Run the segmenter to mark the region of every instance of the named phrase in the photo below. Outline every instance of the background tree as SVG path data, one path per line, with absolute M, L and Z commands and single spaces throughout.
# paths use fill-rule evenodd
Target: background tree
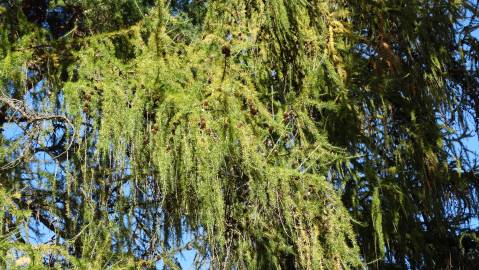
M 1 144 L 0 177 L 0 267 L 59 267 L 79 269 L 119 269 L 180 268 L 178 253 L 194 252 L 194 266 L 216 269 L 280 269 L 407 268 L 415 269 L 472 268 L 478 264 L 477 213 L 478 186 L 477 145 L 478 82 L 477 71 L 477 3 L 465 1 L 243 1 L 157 1 L 150 0 L 10 1 L 0 4 L 1 101 L 0 106 Z
M 337 177 L 339 181 L 346 184 L 343 200 L 357 222 L 356 230 L 362 251 L 368 259 L 385 258 L 374 266 L 382 269 L 389 265 L 411 268 L 459 269 L 477 266 L 477 220 L 478 178 L 477 149 L 478 113 L 477 32 L 477 2 L 459 1 L 454 2 L 438 1 L 352 1 L 351 5 L 356 36 L 353 38 L 354 48 L 350 54 L 351 64 L 348 81 L 348 91 L 344 98 L 341 112 L 331 115 L 332 121 L 328 124 L 331 142 L 335 145 L 346 147 L 351 153 L 362 153 L 362 158 L 352 160 L 344 170 L 350 178 Z

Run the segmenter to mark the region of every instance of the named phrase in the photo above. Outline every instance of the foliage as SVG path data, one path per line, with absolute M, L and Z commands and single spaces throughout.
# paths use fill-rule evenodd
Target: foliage
M 1 133 L 0 186 L 0 268 L 136 269 L 180 269 L 179 254 L 194 252 L 194 268 L 231 269 L 259 269 L 444 268 L 465 268 L 478 263 L 479 245 L 471 220 L 477 218 L 478 168 L 476 158 L 466 141 L 477 133 L 479 105 L 477 73 L 476 4 L 465 1 L 301 1 L 285 0 L 173 1 L 129 0 L 11 1 L 0 5 L 0 48 L 1 70 L 0 123 L 5 131 Z

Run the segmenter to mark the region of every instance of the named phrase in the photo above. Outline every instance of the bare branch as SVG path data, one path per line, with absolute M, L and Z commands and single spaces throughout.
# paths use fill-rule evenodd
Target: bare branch
M 4 118 L 7 122 L 20 123 L 26 123 L 34 127 L 30 130 L 25 132 L 25 134 L 28 138 L 27 142 L 20 157 L 0 168 L 1 171 L 15 166 L 30 153 L 29 149 L 32 144 L 31 142 L 37 138 L 39 133 L 42 131 L 39 124 L 44 121 L 58 121 L 63 122 L 70 126 L 72 131 L 72 136 L 63 152 L 53 157 L 55 159 L 61 156 L 69 150 L 73 144 L 76 132 L 72 122 L 64 115 L 41 113 L 30 110 L 26 105 L 24 101 L 9 97 L 2 92 L 0 96 L 0 102 L 4 103 L 7 107 L 7 111 L 9 109 L 13 111 L 13 114 L 9 115 L 5 114 Z

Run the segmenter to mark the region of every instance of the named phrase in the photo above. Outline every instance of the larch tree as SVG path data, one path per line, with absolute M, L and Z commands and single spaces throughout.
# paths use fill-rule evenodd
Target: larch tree
M 380 0 L 376 1 L 280 0 L 1 0 L 0 8 L 0 269 L 181 269 L 185 262 L 196 269 L 472 269 L 479 266 L 479 166 L 477 153 L 479 148 L 478 3 L 473 1 Z M 188 259 L 180 259 L 183 253 L 194 254 Z

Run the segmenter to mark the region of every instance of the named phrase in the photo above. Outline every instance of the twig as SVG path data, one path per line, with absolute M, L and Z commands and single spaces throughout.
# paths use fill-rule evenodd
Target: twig
M 66 116 L 60 115 L 41 113 L 34 112 L 28 109 L 24 102 L 20 100 L 9 97 L 2 93 L 0 96 L 0 101 L 7 105 L 7 106 L 15 112 L 13 113 L 7 121 L 16 123 L 25 122 L 28 124 L 32 124 L 37 127 L 39 122 L 46 121 L 50 121 L 55 120 L 64 122 L 71 127 L 73 132 L 72 137 L 64 151 L 58 155 L 53 157 L 54 160 L 59 157 L 65 153 L 70 149 L 73 144 L 76 132 L 74 126 L 70 120 Z M 2 170 L 16 166 L 19 162 L 26 154 L 22 154 L 22 157 L 20 157 L 6 165 L 0 168 Z M 29 132 L 27 131 L 25 135 L 31 139 L 32 139 L 40 132 L 41 128 L 34 128 L 34 132 Z M 28 143 L 24 150 L 25 153 L 27 149 L 32 144 Z M 15 113 L 18 113 L 20 117 L 16 116 L 15 117 Z

